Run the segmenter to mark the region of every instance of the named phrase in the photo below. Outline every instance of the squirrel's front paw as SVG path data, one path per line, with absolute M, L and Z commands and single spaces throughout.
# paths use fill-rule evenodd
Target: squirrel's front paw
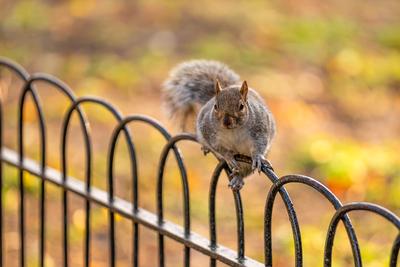
M 262 172 L 262 167 L 264 164 L 266 168 L 271 170 L 274 171 L 274 170 L 270 162 L 261 155 L 257 155 L 252 158 L 252 166 L 253 172 L 256 168 L 260 174 L 261 170 Z
M 243 178 L 239 176 L 235 175 L 233 175 L 232 178 L 229 183 L 229 186 L 232 190 L 237 191 L 238 191 L 243 187 L 244 183 Z
M 262 172 L 262 167 L 263 163 L 267 162 L 266 161 L 263 155 L 255 155 L 254 157 L 253 155 L 252 162 L 252 170 L 254 171 L 256 168 L 260 174 L 261 170 Z
M 204 146 L 202 146 L 201 149 L 202 150 L 204 155 L 206 155 L 212 151 L 208 148 Z

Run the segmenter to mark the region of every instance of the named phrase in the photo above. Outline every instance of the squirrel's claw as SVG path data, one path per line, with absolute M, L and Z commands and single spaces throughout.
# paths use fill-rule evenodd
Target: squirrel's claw
M 243 178 L 240 177 L 235 175 L 236 176 L 233 176 L 229 183 L 229 186 L 232 190 L 237 191 L 238 191 L 243 187 L 244 183 Z
M 274 170 L 270 162 L 268 161 L 270 160 L 264 159 L 264 163 L 266 166 L 266 168 L 271 170 L 274 171 Z
M 261 170 L 262 172 L 262 167 L 263 163 L 266 163 L 267 162 L 265 158 L 263 158 L 265 157 L 261 155 L 257 155 L 253 157 L 252 162 L 252 170 L 254 171 L 256 168 L 260 174 Z
M 208 148 L 204 146 L 202 146 L 201 149 L 205 157 L 209 152 L 210 154 L 211 150 Z

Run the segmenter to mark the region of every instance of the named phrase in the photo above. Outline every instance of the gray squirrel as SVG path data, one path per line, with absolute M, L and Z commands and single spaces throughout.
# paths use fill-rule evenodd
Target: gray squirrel
M 221 62 L 209 60 L 192 60 L 180 64 L 171 71 L 169 77 L 164 83 L 164 104 L 170 116 L 180 120 L 181 126 L 184 130 L 188 119 L 197 113 L 196 128 L 196 134 L 205 154 L 211 151 L 221 160 L 225 160 L 231 172 L 229 186 L 234 190 L 240 190 L 244 184 L 243 179 L 257 169 L 260 173 L 263 162 L 268 163 L 263 156 L 269 151 L 275 132 L 275 122 L 272 114 L 262 99 L 256 91 L 248 87 L 246 80 L 241 82 L 239 76 L 232 70 Z M 238 154 L 250 156 L 252 160 L 252 164 L 237 161 L 234 156 Z

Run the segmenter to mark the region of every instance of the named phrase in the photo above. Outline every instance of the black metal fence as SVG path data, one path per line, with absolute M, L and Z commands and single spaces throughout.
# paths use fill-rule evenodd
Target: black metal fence
M 46 213 L 45 204 L 46 190 L 45 183 L 52 183 L 62 188 L 63 252 L 63 266 L 70 266 L 69 253 L 68 197 L 73 193 L 85 199 L 85 225 L 84 266 L 90 266 L 91 245 L 90 210 L 94 202 L 108 209 L 109 266 L 116 266 L 115 235 L 115 215 L 119 214 L 131 220 L 133 225 L 132 249 L 133 261 L 131 266 L 139 266 L 139 244 L 140 228 L 145 227 L 158 233 L 158 258 L 159 266 L 164 266 L 165 259 L 164 240 L 166 236 L 182 244 L 184 249 L 184 266 L 191 266 L 190 254 L 192 249 L 208 256 L 210 260 L 210 266 L 215 266 L 219 261 L 231 266 L 272 266 L 272 242 L 271 224 L 274 201 L 278 193 L 283 199 L 291 225 L 295 249 L 295 267 L 303 266 L 302 242 L 300 228 L 292 202 L 284 185 L 290 183 L 299 183 L 312 188 L 329 201 L 336 211 L 332 217 L 326 237 L 324 252 L 324 266 L 331 266 L 333 244 L 338 223 L 343 221 L 351 247 L 355 266 L 362 266 L 362 259 L 356 234 L 348 215 L 350 211 L 363 210 L 378 214 L 393 224 L 399 231 L 394 241 L 390 256 L 390 267 L 396 266 L 400 247 L 400 219 L 387 209 L 374 204 L 362 202 L 351 203 L 343 205 L 337 197 L 325 186 L 316 180 L 302 175 L 290 175 L 278 178 L 272 169 L 266 163 L 261 169 L 266 178 L 273 182 L 266 199 L 264 215 L 264 249 L 265 259 L 263 264 L 245 256 L 245 241 L 243 209 L 240 193 L 233 191 L 237 223 L 237 252 L 218 244 L 216 228 L 216 189 L 220 175 L 223 170 L 230 173 L 225 163 L 220 161 L 212 175 L 209 191 L 209 240 L 191 231 L 190 194 L 185 166 L 181 154 L 176 146 L 178 142 L 187 141 L 196 142 L 196 137 L 190 134 L 170 135 L 167 130 L 156 121 L 146 116 L 136 115 L 123 117 L 118 110 L 106 101 L 98 98 L 88 97 L 77 98 L 66 84 L 47 74 L 30 74 L 18 64 L 6 58 L 0 58 L 0 67 L 7 69 L 20 78 L 24 83 L 18 106 L 18 151 L 11 150 L 3 146 L 3 129 L 4 116 L 2 103 L 0 107 L 0 145 L 1 151 L 0 174 L 0 186 L 3 186 L 3 163 L 8 164 L 18 169 L 19 185 L 19 261 L 21 267 L 26 267 L 26 231 L 24 174 L 29 173 L 40 179 L 39 258 L 39 266 L 44 266 L 46 227 L 45 223 Z M 167 141 L 160 156 L 157 181 L 157 213 L 154 214 L 139 207 L 138 198 L 138 179 L 135 146 L 127 125 L 133 122 L 141 122 L 149 125 L 161 134 Z M 115 118 L 118 124 L 113 133 L 108 155 L 107 178 L 108 188 L 106 192 L 92 186 L 92 170 L 91 166 L 92 156 L 92 145 L 86 117 L 80 105 L 88 102 L 105 107 Z M 41 102 L 34 84 L 38 81 L 46 82 L 67 96 L 71 103 L 62 123 L 61 150 L 61 171 L 46 166 L 46 123 Z M 165 220 L 163 210 L 163 181 L 165 164 L 171 149 L 178 164 L 183 191 L 183 227 Z M 113 164 L 117 140 L 121 133 L 125 136 L 131 162 L 133 198 L 131 203 L 114 196 Z M 66 147 L 71 118 L 74 111 L 78 115 L 82 133 L 84 137 L 86 165 L 84 182 L 69 176 L 67 169 Z M 31 95 L 39 120 L 40 142 L 40 162 L 38 163 L 25 157 L 24 148 L 24 111 L 27 95 Z M 2 189 L 0 193 L 0 260 L 3 264 L 4 243 L 3 222 L 4 218 Z M 239 161 L 250 162 L 248 157 L 237 155 Z

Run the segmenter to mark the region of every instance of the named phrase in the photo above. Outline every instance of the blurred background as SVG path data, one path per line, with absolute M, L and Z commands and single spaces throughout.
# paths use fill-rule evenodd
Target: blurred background
M 225 62 L 263 96 L 277 119 L 277 135 L 269 157 L 278 175 L 297 173 L 314 177 L 328 186 L 343 202 L 368 201 L 382 205 L 400 215 L 400 2 L 396 0 L 373 1 L 311 0 L 285 1 L 130 1 L 80 0 L 52 1 L 26 0 L 22 1 L 0 0 L 0 55 L 16 60 L 31 72 L 48 72 L 67 82 L 78 96 L 93 95 L 107 99 L 125 114 L 146 114 L 160 121 L 174 134 L 180 131 L 168 121 L 161 107 L 161 86 L 170 69 L 179 62 L 196 58 L 216 59 Z M 296 207 L 303 235 L 305 266 L 322 266 L 323 248 L 327 228 L 334 211 L 327 201 L 311 190 L 299 185 L 288 185 L 288 189 Z M 203 157 L 198 144 L 182 143 L 180 147 L 185 155 L 191 193 L 191 211 L 194 231 L 208 237 L 208 192 L 210 177 L 217 161 L 210 156 Z M 142 124 L 133 124 L 131 128 L 138 151 L 140 194 L 140 206 L 155 212 L 155 180 L 159 154 L 165 141 L 158 134 Z M 246 255 L 263 262 L 263 210 L 270 183 L 264 176 L 255 175 L 248 179 L 241 193 L 245 207 Z M 365 265 L 370 267 L 387 265 L 396 230 L 382 219 L 370 214 L 356 212 L 351 214 L 359 237 Z M 91 124 L 94 152 L 93 167 L 94 185 L 106 190 L 106 162 L 108 141 L 116 121 L 105 109 L 88 104 L 84 108 Z M 48 166 L 60 168 L 60 125 L 70 102 L 47 84 L 36 83 L 44 107 L 48 136 Z M 4 190 L 5 212 L 5 266 L 17 266 L 19 247 L 17 221 L 18 195 L 17 171 L 7 166 Z M 60 188 L 47 184 L 47 214 L 46 267 L 61 265 L 61 194 Z M 5 106 L 5 145 L 17 149 L 17 107 L 21 84 L 16 77 L 3 70 L 0 74 L 0 93 Z M 294 266 L 294 254 L 291 230 L 282 202 L 277 198 L 273 223 L 274 265 L 279 266 Z M 219 243 L 236 250 L 236 225 L 233 201 L 226 177 L 221 177 L 217 200 Z M 38 266 L 38 178 L 27 175 L 27 266 Z M 79 197 L 70 196 L 70 245 L 72 266 L 83 266 L 84 201 Z M 92 212 L 92 266 L 108 266 L 107 210 L 95 205 Z M 167 166 L 165 187 L 166 218 L 177 223 L 182 221 L 181 189 L 176 163 L 170 159 Z M 68 144 L 68 173 L 83 180 L 85 163 L 78 121 L 74 116 Z M 123 139 L 118 145 L 115 173 L 117 196 L 131 200 L 129 161 Z M 117 217 L 117 266 L 129 266 L 131 259 L 131 224 L 127 219 Z M 29 98 L 26 108 L 25 150 L 28 157 L 39 159 L 38 125 L 34 106 Z M 157 235 L 141 227 L 141 266 L 157 266 Z M 341 225 L 335 240 L 334 266 L 353 266 L 351 250 Z M 182 250 L 180 245 L 167 239 L 167 266 L 182 266 Z M 192 266 L 207 266 L 208 258 L 192 251 Z

